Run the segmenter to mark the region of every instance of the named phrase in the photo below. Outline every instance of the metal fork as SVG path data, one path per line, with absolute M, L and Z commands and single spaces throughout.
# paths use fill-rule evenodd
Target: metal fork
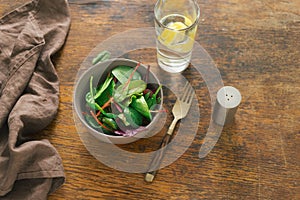
M 168 148 L 164 148 L 171 140 L 174 129 L 178 121 L 186 116 L 191 106 L 192 101 L 194 94 L 193 89 L 189 83 L 187 82 L 184 87 L 182 94 L 176 101 L 173 107 L 172 112 L 174 118 L 167 132 L 164 136 L 159 147 L 159 149 L 155 154 L 152 160 L 148 169 L 149 169 L 145 176 L 145 181 L 147 182 L 151 182 L 153 181 L 162 161 L 166 150 Z M 154 170 L 155 171 L 150 171 L 150 170 Z

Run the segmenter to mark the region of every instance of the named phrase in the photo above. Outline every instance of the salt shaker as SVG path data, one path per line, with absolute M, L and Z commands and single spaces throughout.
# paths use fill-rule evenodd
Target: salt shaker
M 216 124 L 223 126 L 225 125 L 225 126 L 229 125 L 234 121 L 234 117 L 242 98 L 240 92 L 235 88 L 231 86 L 223 86 L 217 93 L 217 97 L 213 113 L 213 119 Z

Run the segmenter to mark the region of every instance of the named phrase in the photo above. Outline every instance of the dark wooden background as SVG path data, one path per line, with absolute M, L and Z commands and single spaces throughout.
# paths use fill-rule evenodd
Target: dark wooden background
M 193 77 L 192 70 L 188 70 L 184 75 L 194 80 L 193 85 L 200 83 L 196 90 L 201 112 L 201 118 L 197 135 L 191 146 L 176 162 L 160 170 L 154 184 L 145 184 L 143 174 L 133 174 L 117 171 L 106 166 L 90 155 L 81 141 L 75 128 L 72 111 L 72 98 L 74 81 L 81 63 L 96 45 L 110 36 L 136 27 L 153 27 L 153 8 L 156 1 L 140 0 L 69 0 L 72 19 L 72 24 L 65 46 L 54 59 L 60 79 L 60 105 L 57 117 L 47 129 L 40 136 L 50 140 L 62 157 L 67 179 L 65 184 L 48 198 L 52 200 L 59 199 L 253 199 L 300 199 L 300 158 L 299 154 L 300 150 L 300 95 L 300 1 L 266 0 L 197 0 L 201 8 L 201 12 L 197 40 L 207 50 L 221 73 L 225 85 L 232 85 L 240 90 L 243 99 L 236 116 L 236 123 L 231 127 L 224 130 L 217 144 L 208 156 L 202 159 L 198 159 L 198 153 L 209 124 L 211 109 L 208 91 L 201 78 Z M 122 148 L 138 152 L 145 150 L 142 144 L 153 150 L 159 145 L 160 137 L 154 137 L 151 141 L 134 143 Z M 0 13 L 4 14 L 26 2 L 25 0 L 0 0 Z

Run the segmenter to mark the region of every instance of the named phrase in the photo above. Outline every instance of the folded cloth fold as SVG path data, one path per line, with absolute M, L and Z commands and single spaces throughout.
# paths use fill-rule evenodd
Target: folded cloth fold
M 65 41 L 70 25 L 70 18 L 67 0 L 34 0 L 9 13 L 0 19 L 0 199 L 46 199 L 49 194 L 57 189 L 64 182 L 65 177 L 61 159 L 54 147 L 46 140 L 35 140 L 37 134 L 49 124 L 54 118 L 57 112 L 59 101 L 59 80 L 54 65 L 51 60 L 52 55 L 56 53 L 61 48 Z

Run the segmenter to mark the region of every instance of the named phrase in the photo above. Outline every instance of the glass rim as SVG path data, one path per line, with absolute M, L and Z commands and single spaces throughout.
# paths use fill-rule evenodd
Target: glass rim
M 177 31 L 186 31 L 193 28 L 198 24 L 200 17 L 200 8 L 198 4 L 195 0 L 191 0 L 194 4 L 196 8 L 197 15 L 195 20 L 192 25 L 191 25 L 188 27 L 176 30 Z M 170 30 L 174 31 L 174 29 L 172 29 L 161 23 L 159 19 L 158 21 L 157 14 L 157 10 L 158 4 L 160 0 L 158 0 L 155 5 L 154 10 L 154 17 L 156 22 L 164 28 Z M 161 0 L 163 1 L 165 0 Z

